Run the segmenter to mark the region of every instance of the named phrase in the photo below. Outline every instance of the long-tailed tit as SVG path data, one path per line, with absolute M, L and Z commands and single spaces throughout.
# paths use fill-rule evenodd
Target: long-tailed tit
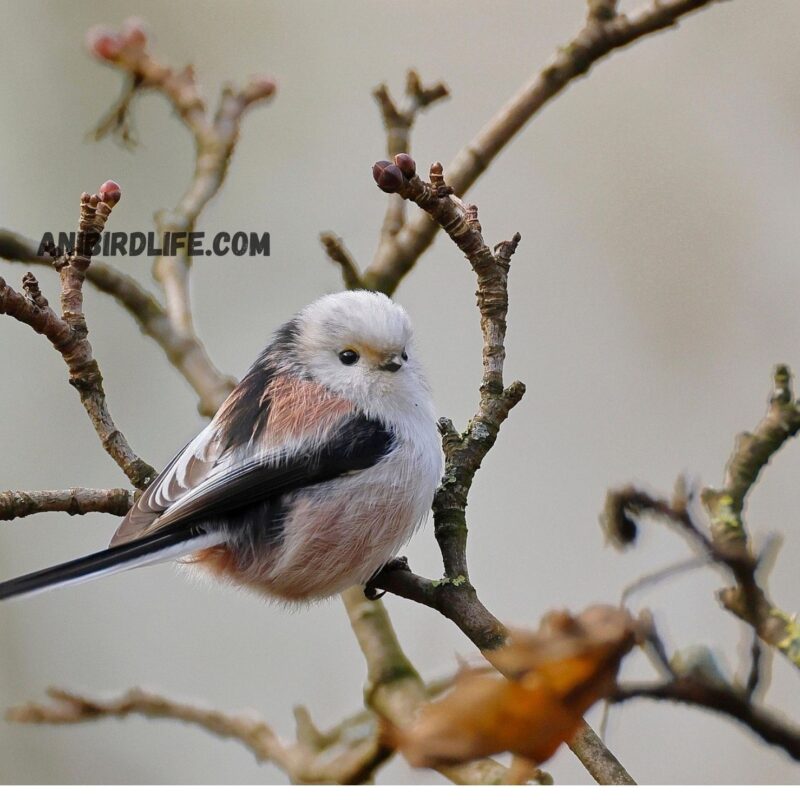
M 135 503 L 115 533 L 109 549 L 0 584 L 0 600 L 167 560 L 183 559 L 224 579 L 289 601 L 325 597 L 366 581 L 393 557 L 426 517 L 442 470 L 442 457 L 430 391 L 414 352 L 410 320 L 403 309 L 380 293 L 353 291 L 323 296 L 281 327 L 207 427 L 182 449 Z

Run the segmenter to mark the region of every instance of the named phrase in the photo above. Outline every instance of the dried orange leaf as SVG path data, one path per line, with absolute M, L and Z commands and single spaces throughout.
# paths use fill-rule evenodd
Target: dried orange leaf
M 393 732 L 394 743 L 414 766 L 432 767 L 460 763 L 506 751 L 539 764 L 549 759 L 562 743 L 571 739 L 581 726 L 584 713 L 597 701 L 612 692 L 621 660 L 640 639 L 639 625 L 626 610 L 607 606 L 594 606 L 574 617 L 566 612 L 555 612 L 547 615 L 536 632 L 516 631 L 509 645 L 489 655 L 493 664 L 506 676 L 476 671 L 461 673 L 448 695 L 424 707 L 415 723 L 407 730 Z

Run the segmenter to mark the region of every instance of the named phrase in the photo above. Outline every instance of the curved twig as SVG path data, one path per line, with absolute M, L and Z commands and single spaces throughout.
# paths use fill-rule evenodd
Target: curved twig
M 75 251 L 67 254 L 55 253 L 53 261 L 61 280 L 61 317 L 50 305 L 41 292 L 34 276 L 28 272 L 23 279 L 24 294 L 18 294 L 0 278 L 0 312 L 17 319 L 48 338 L 67 364 L 70 382 L 77 390 L 104 448 L 123 471 L 133 485 L 142 490 L 157 475 L 155 470 L 135 454 L 122 433 L 116 426 L 108 409 L 100 369 L 93 355 L 83 308 L 83 282 L 91 261 L 91 251 L 102 233 L 111 210 L 120 198 L 119 186 L 108 180 L 100 189 L 99 193 L 91 195 L 84 193 L 81 198 L 80 215 Z
M 456 156 L 446 171 L 450 182 L 457 194 L 464 194 L 488 168 L 499 153 L 537 112 L 578 78 L 586 74 L 597 61 L 643 37 L 676 25 L 680 18 L 720 0 L 658 0 L 628 15 L 610 13 L 590 14 L 584 26 L 571 41 L 558 49 L 547 65 L 518 91 Z M 440 227 L 426 215 L 419 215 L 399 228 L 390 244 L 381 243 L 369 267 L 360 277 L 364 286 L 391 294 L 432 243 Z M 608 11 L 613 10 L 613 4 L 605 4 Z
M 73 724 L 105 718 L 124 718 L 134 715 L 158 719 L 171 719 L 200 727 L 224 739 L 233 739 L 247 747 L 259 762 L 271 762 L 283 770 L 294 782 L 350 784 L 366 782 L 391 753 L 380 742 L 377 734 L 345 743 L 343 751 L 335 752 L 345 740 L 346 728 L 328 736 L 322 735 L 313 744 L 307 735 L 294 744 L 283 743 L 266 722 L 248 714 L 228 714 L 183 703 L 139 689 L 132 689 L 119 697 L 107 701 L 52 687 L 47 693 L 54 702 L 49 704 L 29 703 L 7 711 L 6 718 L 12 722 L 30 724 Z

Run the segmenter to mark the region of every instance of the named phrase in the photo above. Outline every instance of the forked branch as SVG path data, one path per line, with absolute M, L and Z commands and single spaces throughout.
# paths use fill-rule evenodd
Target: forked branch
M 601 1 L 592 4 L 585 23 L 572 40 L 558 48 L 548 63 L 505 102 L 495 115 L 457 154 L 445 171 L 456 194 L 463 195 L 490 166 L 496 157 L 513 138 L 543 107 L 606 56 L 642 38 L 674 26 L 685 16 L 721 0 L 656 0 L 627 15 L 616 13 L 616 4 Z M 441 226 L 431 217 L 423 213 L 407 221 L 396 232 L 391 242 L 381 242 L 369 267 L 361 276 L 363 286 L 391 294 L 432 243 Z
M 480 387 L 479 407 L 463 434 L 458 433 L 449 419 L 440 420 L 446 471 L 433 503 L 435 534 L 443 558 L 444 578 L 437 580 L 426 579 L 393 564 L 372 580 L 370 589 L 382 589 L 434 608 L 456 624 L 480 650 L 489 652 L 506 642 L 507 630 L 482 603 L 470 581 L 466 554 L 467 538 L 466 505 L 474 476 L 496 440 L 500 427 L 525 392 L 525 385 L 516 381 L 505 387 L 503 376 L 510 262 L 520 241 L 519 233 L 491 249 L 485 244 L 476 206 L 464 204 L 445 181 L 441 164 L 432 164 L 429 182 L 417 176 L 415 161 L 407 154 L 401 153 L 394 157 L 394 163 L 383 161 L 374 164 L 373 175 L 379 188 L 416 204 L 446 233 L 466 257 L 477 277 L 477 302 L 483 339 L 483 375 Z M 570 746 L 593 777 L 600 783 L 629 784 L 635 782 L 589 726 L 585 724 Z
M 59 273 L 61 284 L 61 316 L 52 308 L 42 293 L 34 276 L 28 272 L 23 279 L 23 294 L 18 293 L 0 278 L 0 312 L 17 319 L 46 337 L 60 354 L 68 367 L 70 384 L 76 389 L 104 448 L 120 467 L 134 486 L 140 489 L 146 487 L 156 474 L 155 470 L 134 453 L 121 431 L 116 427 L 108 408 L 100 369 L 93 355 L 83 308 L 83 285 L 86 273 L 90 266 L 92 250 L 102 234 L 109 215 L 121 196 L 119 186 L 111 180 L 100 186 L 99 192 L 91 195 L 83 193 L 80 203 L 80 214 L 75 250 L 69 253 L 52 252 L 53 264 Z

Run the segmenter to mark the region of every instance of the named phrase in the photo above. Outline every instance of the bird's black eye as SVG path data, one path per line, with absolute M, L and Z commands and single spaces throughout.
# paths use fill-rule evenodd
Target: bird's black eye
M 403 350 L 401 354 L 401 357 L 403 361 L 408 361 L 409 356 L 405 350 Z
M 359 354 L 355 351 L 350 349 L 346 349 L 339 353 L 339 359 L 342 364 L 350 366 L 355 364 L 360 358 Z

